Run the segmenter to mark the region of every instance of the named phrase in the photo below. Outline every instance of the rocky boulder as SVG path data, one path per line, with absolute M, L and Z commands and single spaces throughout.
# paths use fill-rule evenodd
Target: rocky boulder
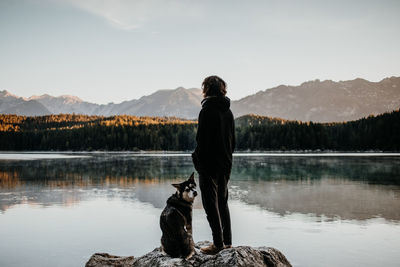
M 241 246 L 223 250 L 215 255 L 206 255 L 200 252 L 199 248 L 211 244 L 207 241 L 206 241 L 196 243 L 196 252 L 189 260 L 178 258 L 172 258 L 162 252 L 160 248 L 157 248 L 141 257 L 135 258 L 133 256 L 125 257 L 114 256 L 106 253 L 97 253 L 93 255 L 86 264 L 86 267 L 103 267 L 107 266 L 130 267 L 158 266 L 162 267 L 173 266 L 179 266 L 190 267 L 194 266 L 209 267 L 247 266 L 258 267 L 264 266 L 273 267 L 287 267 L 291 265 L 284 255 L 277 249 L 269 247 L 262 247 L 254 248 L 247 246 Z

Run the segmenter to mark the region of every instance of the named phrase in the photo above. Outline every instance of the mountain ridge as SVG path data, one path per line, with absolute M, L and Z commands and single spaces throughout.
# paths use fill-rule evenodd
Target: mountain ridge
M 250 95 L 232 103 L 232 109 L 237 117 L 251 113 L 265 116 L 276 117 L 293 120 L 323 122 L 346 121 L 358 119 L 370 115 L 375 115 L 394 110 L 400 107 L 400 77 L 391 77 L 383 79 L 378 82 L 372 82 L 359 78 L 352 80 L 335 82 L 331 80 L 320 81 L 320 80 L 307 81 L 298 86 L 281 85 L 276 87 L 257 92 L 256 94 Z
M 237 100 L 231 101 L 231 108 L 235 116 L 240 116 L 248 114 L 254 114 L 293 120 L 323 122 L 347 121 L 391 111 L 400 108 L 400 77 L 391 76 L 376 82 L 371 82 L 361 78 L 346 81 L 320 80 L 318 79 L 304 82 L 297 86 L 287 85 L 281 85 L 260 91 Z M 185 88 L 181 86 L 174 89 L 162 89 L 136 99 L 128 100 L 118 103 L 98 104 L 85 101 L 76 96 L 62 95 L 57 97 L 46 94 L 38 96 L 34 95 L 28 98 L 19 97 L 6 90 L 0 91 L 0 113 L 9 114 L 16 111 L 18 115 L 40 115 L 65 113 L 109 116 L 114 115 L 159 116 L 172 116 L 195 120 L 201 108 L 202 90 L 197 88 Z M 37 101 L 29 104 L 25 109 L 23 104 L 29 101 Z M 39 109 L 35 112 L 35 105 Z

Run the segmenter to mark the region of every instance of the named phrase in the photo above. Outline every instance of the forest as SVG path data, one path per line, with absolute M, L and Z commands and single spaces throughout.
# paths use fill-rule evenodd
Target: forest
M 197 122 L 192 120 L 185 120 L 173 117 L 141 117 L 122 115 L 108 117 L 71 114 L 52 115 L 32 117 L 12 115 L 0 115 L 0 150 L 7 151 L 60 151 L 127 150 L 131 151 L 148 150 L 179 151 L 190 151 L 194 149 L 196 144 L 195 138 L 197 129 Z M 247 115 L 235 119 L 236 129 L 236 150 L 241 151 L 314 150 L 355 151 L 400 151 L 400 110 L 349 122 L 333 123 L 319 123 L 294 121 L 255 115 Z
M 397 110 L 392 112 L 360 119 L 355 121 L 336 123 L 319 123 L 295 121 L 286 120 L 253 115 L 244 116 L 236 119 L 237 150 L 324 150 L 347 151 L 365 151 L 370 150 L 393 151 L 400 151 L 400 111 Z

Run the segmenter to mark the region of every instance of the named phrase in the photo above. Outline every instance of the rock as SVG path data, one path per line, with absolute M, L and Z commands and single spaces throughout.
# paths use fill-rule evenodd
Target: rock
M 107 253 L 96 253 L 92 255 L 92 256 L 86 264 L 85 266 L 87 267 L 108 266 L 118 266 L 122 267 L 127 266 L 132 266 L 135 261 L 134 257 L 133 256 L 123 257 L 111 255 Z
M 174 266 L 193 267 L 191 266 L 211 267 L 246 266 L 259 267 L 263 266 L 274 267 L 289 267 L 291 265 L 284 255 L 277 249 L 269 247 L 263 247 L 253 248 L 249 246 L 241 246 L 223 250 L 215 255 L 206 255 L 200 252 L 199 248 L 211 244 L 207 241 L 197 242 L 196 245 L 195 254 L 188 260 L 177 258 L 172 258 L 162 252 L 160 248 L 157 248 L 141 257 L 135 259 L 133 256 L 129 257 L 121 257 L 115 256 L 105 253 L 97 253 L 92 256 L 86 264 L 86 267 L 103 267 L 108 266 L 131 267 L 157 266 L 161 267 Z

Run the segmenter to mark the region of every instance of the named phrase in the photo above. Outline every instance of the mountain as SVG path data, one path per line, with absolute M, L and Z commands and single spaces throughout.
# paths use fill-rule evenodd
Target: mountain
M 354 120 L 371 115 L 376 115 L 395 110 L 400 108 L 400 77 L 390 77 L 378 82 L 372 82 L 362 79 L 335 82 L 330 80 L 321 81 L 317 80 L 305 82 L 298 86 L 281 85 L 277 87 L 265 90 L 232 102 L 232 111 L 236 117 L 248 114 L 254 114 L 291 120 L 322 122 L 337 122 Z M 0 91 L 0 113 L 7 114 L 14 113 L 18 115 L 37 115 L 67 113 L 110 116 L 123 114 L 141 116 L 172 116 L 191 119 L 197 118 L 201 105 L 202 96 L 201 89 L 179 87 L 172 90 L 159 90 L 150 95 L 116 104 L 112 103 L 102 105 L 84 101 L 74 96 L 65 95 L 57 97 L 48 95 L 34 96 L 27 98 L 22 98 L 5 91 Z
M 202 95 L 201 90 L 196 88 L 186 89 L 181 86 L 173 90 L 159 90 L 150 95 L 141 97 L 140 99 L 127 101 L 117 104 L 111 103 L 104 105 L 96 104 L 84 101 L 75 96 L 64 95 L 57 97 L 46 94 L 39 96 L 32 96 L 28 98 L 19 97 L 12 94 L 5 90 L 0 92 L 0 114 L 6 114 L 29 115 L 33 116 L 38 115 L 68 113 L 109 116 L 127 114 L 125 115 L 148 116 L 172 116 L 184 118 L 197 118 L 199 112 L 201 108 Z M 23 106 L 26 105 L 26 111 Z
M 187 89 L 180 87 L 174 90 L 160 90 L 148 96 L 144 96 L 139 99 L 121 103 L 120 105 L 124 104 L 124 108 L 120 108 L 119 114 L 125 114 L 141 116 L 174 116 L 184 118 L 197 118 L 199 112 L 201 108 L 202 93 L 200 89 Z
M 0 92 L 0 114 L 14 114 L 28 116 L 36 116 L 47 115 L 52 114 L 44 105 L 39 102 L 35 100 L 26 99 L 14 95 L 5 90 Z
M 336 82 L 329 80 L 322 81 L 316 80 L 303 83 L 299 86 L 287 86 L 283 85 L 263 91 L 257 93 L 246 97 L 232 103 L 232 110 L 236 116 L 240 116 L 248 114 L 254 114 L 293 120 L 321 122 L 335 122 L 355 120 L 370 115 L 375 115 L 394 110 L 400 108 L 400 77 L 391 77 L 378 82 L 370 82 L 366 80 L 360 79 Z
M 25 100 L 33 100 L 38 102 L 45 106 L 52 114 L 68 113 L 85 114 L 91 114 L 97 109 L 99 105 L 87 102 L 86 102 L 75 96 L 64 95 L 56 97 L 46 94 L 39 96 L 31 96 Z

